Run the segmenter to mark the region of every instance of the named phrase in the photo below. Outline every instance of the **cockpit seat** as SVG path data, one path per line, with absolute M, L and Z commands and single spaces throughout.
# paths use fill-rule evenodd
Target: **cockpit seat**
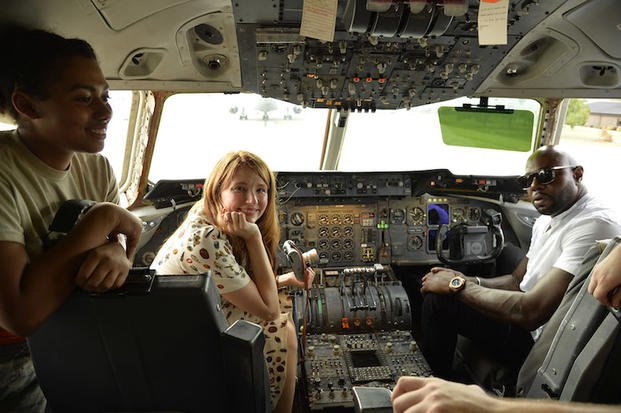
M 540 399 L 545 398 L 573 401 L 610 402 L 617 403 L 621 401 L 621 339 L 618 311 L 604 307 L 587 292 L 589 276 L 595 264 L 606 256 L 612 248 L 621 243 L 621 237 L 616 237 L 605 245 L 595 246 L 585 255 L 581 268 L 570 284 L 558 308 L 546 324 L 539 339 L 534 345 L 519 372 L 502 363 L 483 356 L 469 340 L 460 338 L 456 352 L 456 365 L 463 367 L 471 378 L 482 387 L 499 395 L 523 397 Z M 517 387 L 513 388 L 518 377 Z
M 587 401 L 605 403 L 621 403 L 621 315 L 618 310 L 604 307 L 588 293 L 589 278 L 581 280 L 579 275 L 574 278 L 558 309 L 549 321 L 522 368 L 523 372 L 535 361 L 538 351 L 545 351 L 545 358 L 540 362 L 534 378 L 529 387 L 518 382 L 518 391 L 525 394 L 527 398 L 546 398 L 570 401 Z M 609 242 L 599 259 L 603 259 L 614 247 L 621 248 L 621 237 L 617 237 Z M 545 333 L 548 327 L 556 332 L 553 337 Z M 583 263 L 583 269 L 589 262 L 588 256 Z
M 263 353 L 264 338 L 262 330 L 258 325 L 245 321 L 239 321 L 228 327 L 220 308 L 220 298 L 210 275 L 188 276 L 156 276 L 145 272 L 135 275 L 120 291 L 93 295 L 77 291 L 45 322 L 29 340 L 33 360 L 38 378 L 48 401 L 48 410 L 54 412 L 200 412 L 211 411 L 270 412 L 269 387 Z

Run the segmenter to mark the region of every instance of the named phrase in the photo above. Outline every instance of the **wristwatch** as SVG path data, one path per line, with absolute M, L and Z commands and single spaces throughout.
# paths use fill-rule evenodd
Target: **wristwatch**
M 454 276 L 449 282 L 449 290 L 450 290 L 452 294 L 456 294 L 464 288 L 466 284 L 466 280 L 464 277 L 460 276 Z

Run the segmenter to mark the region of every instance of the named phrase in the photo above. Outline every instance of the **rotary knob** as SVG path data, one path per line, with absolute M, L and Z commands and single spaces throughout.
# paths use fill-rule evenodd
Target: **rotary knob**
M 333 354 L 335 355 L 339 355 L 341 351 L 340 346 L 341 345 L 335 344 L 333 347 Z

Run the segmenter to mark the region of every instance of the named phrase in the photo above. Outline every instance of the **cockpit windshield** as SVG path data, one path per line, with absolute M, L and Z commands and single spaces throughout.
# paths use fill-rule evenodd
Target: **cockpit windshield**
M 176 94 L 166 100 L 158 132 L 157 143 L 150 171 L 149 179 L 154 182 L 163 179 L 203 178 L 207 175 L 215 163 L 224 153 L 234 150 L 247 150 L 258 154 L 276 170 L 306 171 L 319 169 L 320 160 L 328 109 L 311 109 L 251 94 Z
M 344 119 L 333 116 L 331 110 L 308 108 L 251 94 L 213 94 L 177 94 L 168 98 L 165 103 L 150 171 L 149 179 L 154 182 L 161 179 L 180 179 L 204 177 L 224 152 L 243 149 L 258 153 L 277 171 L 310 171 L 322 169 L 322 154 L 327 150 L 332 151 L 335 160 L 333 169 L 347 171 L 386 171 L 449 168 L 452 172 L 462 174 L 515 175 L 520 174 L 531 149 L 525 152 L 451 146 L 443 143 L 437 110 L 443 106 L 459 106 L 479 100 L 463 98 L 407 109 L 371 112 L 357 112 L 347 113 L 345 124 L 338 125 Z M 491 99 L 489 103 L 532 111 L 534 120 L 530 141 L 532 145 L 540 109 L 538 101 L 526 99 Z M 340 127 L 344 130 L 338 139 L 328 131 Z M 184 162 L 171 166 L 171 161 L 182 158 Z M 476 162 L 484 157 L 495 162 Z

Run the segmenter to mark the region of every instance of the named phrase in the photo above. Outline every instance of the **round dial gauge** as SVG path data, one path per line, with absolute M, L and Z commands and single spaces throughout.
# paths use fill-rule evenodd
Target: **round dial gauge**
M 476 208 L 470 208 L 468 212 L 468 219 L 471 221 L 479 221 L 481 217 L 481 211 L 480 209 L 475 207 Z
M 463 208 L 454 208 L 453 211 L 453 222 L 457 223 L 462 222 L 465 220 L 465 212 Z
M 404 210 L 402 209 L 391 209 L 390 212 L 390 222 L 393 224 L 400 224 L 404 222 L 405 221 L 405 217 L 406 215 Z
M 424 222 L 425 214 L 424 212 L 421 208 L 417 207 L 413 207 L 409 209 L 408 214 L 409 219 L 412 225 L 422 225 Z
M 408 242 L 408 248 L 411 250 L 416 250 L 421 248 L 423 244 L 422 238 L 418 235 L 414 235 L 409 237 Z
M 304 214 L 301 212 L 297 211 L 292 213 L 290 219 L 290 223 L 295 226 L 299 226 L 303 224 L 305 219 Z
M 329 233 L 329 231 L 327 227 L 320 227 L 318 232 L 320 237 L 327 237 Z

